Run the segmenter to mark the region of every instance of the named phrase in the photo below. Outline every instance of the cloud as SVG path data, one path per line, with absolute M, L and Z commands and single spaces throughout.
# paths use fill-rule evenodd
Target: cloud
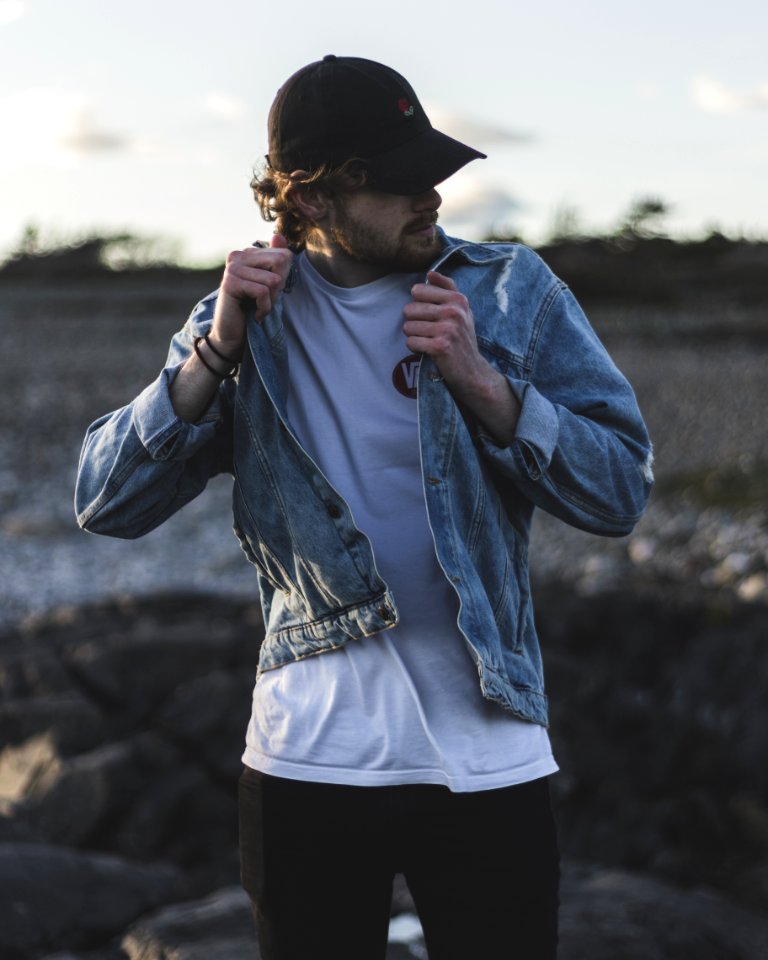
M 0 0 L 0 25 L 8 24 L 21 18 L 26 13 L 26 5 L 24 0 Z
M 659 84 L 654 81 L 646 80 L 635 83 L 634 87 L 635 93 L 640 99 L 648 101 L 657 100 L 662 94 L 662 90 Z
M 95 121 L 89 107 L 81 106 L 72 112 L 68 120 L 67 125 L 57 140 L 57 144 L 65 149 L 81 155 L 126 149 L 128 145 L 127 140 L 119 135 L 102 128 Z
M 705 75 L 699 75 L 691 80 L 691 92 L 694 103 L 703 111 L 713 113 L 735 113 L 753 109 L 768 109 L 768 82 L 748 91 L 731 90 L 719 81 Z
M 434 126 L 446 134 L 480 149 L 487 146 L 498 145 L 523 144 L 531 142 L 533 138 L 530 133 L 492 124 L 480 119 L 467 117 L 447 110 L 433 104 L 428 104 L 425 108 Z
M 91 101 L 80 93 L 53 87 L 36 87 L 15 91 L 0 99 L 0 127 L 5 133 L 3 149 L 0 153 L 0 167 L 12 167 L 34 163 L 52 164 L 65 163 L 77 157 L 122 149 L 132 145 L 123 137 L 101 126 L 94 118 Z
M 440 211 L 441 220 L 446 222 L 448 230 L 474 237 L 481 237 L 513 231 L 513 223 L 524 207 L 518 200 L 503 188 L 478 180 L 474 180 L 465 176 L 456 188 L 447 181 L 445 185 L 438 186 L 438 191 L 444 195 L 444 202 Z
M 52 87 L 35 87 L 14 91 L 0 99 L 0 127 L 6 134 L 3 151 L 0 151 L 0 162 L 26 162 L 44 158 L 48 159 L 58 151 L 58 140 L 64 133 L 67 120 L 82 104 L 82 99 L 76 94 Z
M 202 104 L 206 112 L 222 119 L 229 120 L 235 120 L 239 119 L 245 115 L 247 110 L 246 104 L 240 99 L 229 95 L 212 92 L 204 97 Z

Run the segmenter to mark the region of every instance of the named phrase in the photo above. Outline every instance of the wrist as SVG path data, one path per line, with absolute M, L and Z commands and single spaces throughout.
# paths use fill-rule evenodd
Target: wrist
M 220 380 L 234 378 L 238 370 L 238 363 L 225 355 L 211 342 L 209 335 L 194 338 L 194 351 L 202 366 L 212 375 Z
M 244 347 L 244 338 L 226 338 L 220 335 L 212 328 L 204 338 L 209 351 L 213 352 L 224 359 L 224 362 L 228 362 L 233 366 L 239 364 L 242 358 Z
M 485 368 L 480 370 L 477 377 L 466 384 L 466 393 L 457 397 L 476 419 L 481 431 L 498 446 L 503 448 L 509 445 L 514 438 L 521 406 L 506 377 L 488 363 Z
M 505 391 L 508 387 L 506 378 L 489 363 L 481 357 L 472 370 L 466 371 L 460 385 L 452 387 L 452 391 L 457 399 L 471 408 L 478 406 L 482 407 L 495 402 L 501 392 Z

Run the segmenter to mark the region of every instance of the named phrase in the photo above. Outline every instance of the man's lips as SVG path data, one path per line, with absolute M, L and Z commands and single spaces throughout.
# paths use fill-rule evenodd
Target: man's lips
M 406 232 L 410 234 L 416 234 L 431 235 L 434 231 L 435 224 L 437 223 L 437 217 L 433 217 L 425 221 L 423 220 L 416 223 L 407 228 Z

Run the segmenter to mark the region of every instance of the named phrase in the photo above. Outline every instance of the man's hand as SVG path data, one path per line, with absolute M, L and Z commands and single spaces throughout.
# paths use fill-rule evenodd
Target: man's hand
M 181 419 L 195 423 L 208 406 L 222 379 L 228 372 L 228 359 L 234 365 L 240 361 L 244 349 L 246 320 L 245 305 L 254 306 L 257 321 L 261 321 L 273 307 L 286 283 L 293 255 L 284 236 L 275 234 L 268 249 L 253 247 L 231 253 L 228 258 L 216 305 L 212 327 L 207 342 L 197 345 L 202 355 L 196 351 L 192 353 L 171 384 L 170 395 L 174 410 Z
M 424 353 L 432 358 L 451 389 L 458 395 L 472 389 L 475 382 L 486 374 L 487 363 L 479 353 L 472 314 L 467 299 L 457 288 L 453 280 L 435 271 L 427 273 L 427 283 L 417 284 L 412 288 L 413 301 L 404 307 L 406 344 L 415 353 Z
M 407 346 L 412 352 L 426 354 L 432 358 L 454 397 L 471 411 L 499 444 L 506 445 L 513 439 L 520 406 L 504 376 L 492 367 L 479 351 L 472 314 L 467 298 L 458 289 L 453 280 L 435 271 L 427 273 L 427 283 L 417 284 L 412 288 L 413 301 L 404 307 L 405 322 L 403 326 Z
M 273 308 L 286 283 L 290 269 L 293 255 L 284 236 L 275 233 L 268 248 L 250 247 L 229 254 L 219 293 L 210 337 L 225 356 L 237 359 L 241 355 L 245 338 L 245 306 L 253 306 L 256 320 L 260 322 Z

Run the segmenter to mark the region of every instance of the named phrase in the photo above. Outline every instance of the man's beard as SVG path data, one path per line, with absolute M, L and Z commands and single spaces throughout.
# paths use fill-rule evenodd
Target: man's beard
M 426 270 L 438 256 L 442 247 L 439 236 L 435 233 L 430 236 L 418 236 L 414 231 L 437 222 L 437 213 L 428 214 L 406 226 L 397 238 L 389 238 L 368 224 L 355 221 L 345 215 L 341 217 L 337 226 L 331 229 L 332 239 L 340 250 L 355 261 L 387 269 L 388 272 L 414 272 Z

